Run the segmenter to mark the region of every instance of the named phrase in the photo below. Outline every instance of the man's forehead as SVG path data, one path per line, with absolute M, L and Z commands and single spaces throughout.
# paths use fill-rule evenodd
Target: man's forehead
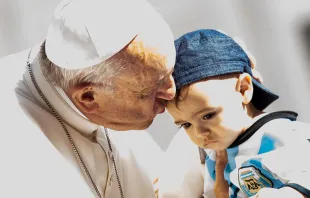
M 173 69 L 168 70 L 166 69 L 159 69 L 149 68 L 139 69 L 137 68 L 136 70 L 132 70 L 128 72 L 126 72 L 118 78 L 119 85 L 122 87 L 125 87 L 132 91 L 136 92 L 140 92 L 144 90 L 148 90 L 150 91 L 153 89 L 155 89 L 168 78 L 170 77 L 173 71 Z
M 143 89 L 147 89 L 147 90 L 151 91 L 158 88 L 161 84 L 165 82 L 167 79 L 168 78 L 172 75 L 173 71 L 173 69 L 169 71 L 165 71 L 159 72 L 158 77 L 155 77 L 153 81 L 147 81 L 148 83 L 143 84 L 143 82 L 141 82 L 142 87 L 141 85 L 142 90 L 140 91 L 143 91 Z

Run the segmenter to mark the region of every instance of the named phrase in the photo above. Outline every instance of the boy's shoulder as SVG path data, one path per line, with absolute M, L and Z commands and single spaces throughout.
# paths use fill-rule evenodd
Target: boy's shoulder
M 270 113 L 266 113 L 258 117 L 257 119 L 247 131 L 249 137 L 250 136 L 256 134 L 261 134 L 263 138 L 267 136 L 278 141 L 285 143 L 290 142 L 298 141 L 301 139 L 310 139 L 310 124 L 298 121 L 297 122 L 297 118 L 298 114 L 294 112 L 290 111 L 278 111 Z
M 306 140 L 310 139 L 310 124 L 294 120 L 284 119 L 276 119 L 267 123 L 262 129 L 264 132 L 264 134 L 268 135 L 282 141 L 284 144 L 297 141 L 297 142 L 303 139 Z
M 296 135 L 300 136 L 302 138 L 307 139 L 310 143 L 310 123 L 307 123 L 299 121 L 296 121 L 292 123 L 292 131 L 294 131 Z

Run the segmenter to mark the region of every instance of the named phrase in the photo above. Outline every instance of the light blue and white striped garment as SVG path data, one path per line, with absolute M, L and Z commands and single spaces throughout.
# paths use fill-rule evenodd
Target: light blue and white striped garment
M 266 122 L 258 127 L 250 127 L 245 133 L 255 133 L 249 139 L 238 145 L 227 149 L 228 163 L 225 169 L 224 176 L 230 187 L 230 198 L 249 197 L 253 196 L 262 188 L 268 187 L 278 189 L 287 186 L 289 186 L 303 193 L 306 197 L 310 197 L 310 144 L 308 140 L 310 137 L 310 129 L 309 125 L 296 121 L 284 118 L 273 118 L 269 116 Z M 216 155 L 215 151 L 206 149 L 207 156 L 205 160 L 204 187 L 204 197 L 209 198 L 215 197 L 214 193 L 215 167 Z M 266 120 L 266 115 L 258 120 Z

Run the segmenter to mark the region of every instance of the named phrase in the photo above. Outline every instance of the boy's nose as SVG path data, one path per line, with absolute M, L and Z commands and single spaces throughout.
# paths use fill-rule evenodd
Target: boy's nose
M 206 129 L 202 130 L 196 130 L 196 137 L 203 140 L 208 140 L 208 137 L 210 134 L 211 133 L 210 130 Z

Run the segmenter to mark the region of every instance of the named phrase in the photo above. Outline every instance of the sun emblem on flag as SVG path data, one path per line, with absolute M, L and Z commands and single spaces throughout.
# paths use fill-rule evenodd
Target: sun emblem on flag
M 250 167 L 244 167 L 239 169 L 238 173 L 239 177 L 239 184 L 242 191 L 249 197 L 250 197 L 254 195 L 261 189 L 265 187 L 272 188 L 273 185 L 271 180 L 270 180 L 262 174 L 261 173 L 259 170 L 252 166 L 248 166 Z

